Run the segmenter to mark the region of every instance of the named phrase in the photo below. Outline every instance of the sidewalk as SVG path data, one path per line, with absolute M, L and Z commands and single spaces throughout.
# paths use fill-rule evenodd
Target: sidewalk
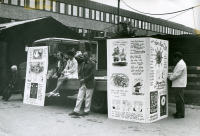
M 91 112 L 89 116 L 77 118 L 72 118 L 68 115 L 73 109 L 76 101 L 73 99 L 68 100 L 65 105 L 58 105 L 58 103 L 52 103 L 49 105 L 43 107 L 30 105 L 22 103 L 22 99 L 21 95 L 17 94 L 12 96 L 10 100 L 7 102 L 0 100 L 0 136 L 81 136 L 133 136 L 194 136 L 198 136 L 200 133 L 200 106 L 194 106 L 192 109 L 191 105 L 186 105 L 186 117 L 183 119 L 175 119 L 171 116 L 175 111 L 175 104 L 169 104 L 169 117 L 165 119 L 155 122 L 148 124 L 109 119 L 108 120 L 107 114 L 103 114 Z

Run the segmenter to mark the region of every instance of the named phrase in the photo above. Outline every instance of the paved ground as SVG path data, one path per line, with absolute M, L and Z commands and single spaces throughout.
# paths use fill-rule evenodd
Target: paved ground
M 76 100 L 71 100 L 65 105 L 52 104 L 42 107 L 24 104 L 22 103 L 22 99 L 20 95 L 17 94 L 12 96 L 10 100 L 7 102 L 0 100 L 0 136 L 106 136 L 157 136 L 196 136 L 200 135 L 200 108 L 197 106 L 192 108 L 189 104 L 186 107 L 186 118 L 182 119 L 175 119 L 171 116 L 167 118 L 150 124 L 146 124 L 131 122 L 109 119 L 107 118 L 107 114 L 92 113 L 88 116 L 79 118 L 72 118 L 68 115 L 73 109 Z M 174 113 L 175 109 L 174 104 L 169 104 L 169 114 Z

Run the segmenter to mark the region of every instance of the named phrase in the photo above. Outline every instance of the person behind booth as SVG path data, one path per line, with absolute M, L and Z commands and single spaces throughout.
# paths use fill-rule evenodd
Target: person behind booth
M 80 81 L 80 86 L 77 98 L 76 105 L 73 111 L 70 114 L 69 112 L 70 117 L 71 115 L 80 116 L 88 115 L 90 111 L 92 96 L 94 91 L 95 83 L 95 77 L 94 79 L 95 74 L 96 66 L 94 62 L 90 59 L 91 56 L 89 52 L 84 52 L 83 55 L 84 61 L 81 65 L 78 73 L 78 77 Z M 85 95 L 86 97 L 85 104 L 85 108 L 83 113 L 81 114 L 79 114 L 80 110 L 84 97 Z
M 15 66 L 14 64 L 11 68 L 11 75 L 9 80 L 10 80 L 8 85 L 3 93 L 3 95 L 2 99 L 6 101 L 8 101 L 8 100 L 11 96 L 13 92 L 13 91 L 15 88 L 17 84 L 16 85 L 18 78 L 18 72 L 16 64 Z
M 184 90 L 187 84 L 187 68 L 186 64 L 183 60 L 182 58 L 182 54 L 179 52 L 177 52 L 173 54 L 173 60 L 177 63 L 174 70 L 172 75 L 167 77 L 169 78 L 168 79 L 172 81 L 172 87 L 174 91 L 176 104 L 176 113 L 173 114 L 174 118 L 184 118 L 185 116 L 184 98 Z
M 54 67 L 50 66 L 52 64 L 52 62 L 50 62 L 51 64 L 49 64 L 50 68 L 49 69 L 47 73 L 47 77 L 46 75 L 47 81 L 47 85 L 46 85 L 48 88 L 49 84 L 49 79 L 54 78 L 56 79 L 60 77 L 61 75 L 61 73 L 65 67 L 67 62 L 64 58 L 64 56 L 62 52 L 57 52 L 56 55 L 57 60 L 56 64 L 56 68 L 54 65 Z
M 67 52 L 67 53 L 69 60 L 68 59 L 67 64 L 65 68 L 61 73 L 61 75 L 58 79 L 57 86 L 52 92 L 51 91 L 48 97 L 53 96 L 59 96 L 59 93 L 58 92 L 61 86 L 65 80 L 70 79 L 78 79 L 78 64 L 75 58 L 74 57 L 74 52 L 70 51 Z

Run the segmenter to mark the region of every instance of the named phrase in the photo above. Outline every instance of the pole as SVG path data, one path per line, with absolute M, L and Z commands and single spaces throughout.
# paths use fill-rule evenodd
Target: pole
M 120 4 L 120 0 L 118 0 L 118 18 L 117 22 L 118 20 L 117 25 L 117 33 L 119 33 L 119 12 Z

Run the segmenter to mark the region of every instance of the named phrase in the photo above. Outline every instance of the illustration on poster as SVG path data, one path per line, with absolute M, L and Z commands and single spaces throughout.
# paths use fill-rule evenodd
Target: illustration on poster
M 135 95 L 144 95 L 144 80 L 141 78 L 137 78 L 133 80 L 132 87 L 132 94 Z
M 166 115 L 166 95 L 162 95 L 161 97 L 160 95 L 160 116 Z
M 120 110 L 120 100 L 113 99 L 112 102 L 112 109 L 115 110 Z
M 157 112 L 158 104 L 158 91 L 153 91 L 155 92 L 150 92 L 150 114 L 152 114 Z
M 143 102 L 141 101 L 134 101 L 134 104 L 133 111 L 138 112 L 142 112 L 143 108 L 142 110 Z
M 131 111 L 132 105 L 131 101 L 125 100 L 124 99 L 122 103 L 123 109 L 123 111 Z
M 115 87 L 120 87 L 124 88 L 129 86 L 129 79 L 127 75 L 126 74 L 118 73 L 114 73 L 113 75 L 112 73 L 111 80 L 111 84 Z
M 33 59 L 42 59 L 42 55 L 43 51 L 42 49 L 34 49 L 33 54 Z
M 113 58 L 113 62 L 112 65 L 115 66 L 127 66 L 128 63 L 126 61 L 126 57 L 127 53 L 126 50 L 126 46 L 127 42 L 125 41 L 116 41 L 115 43 L 114 41 L 112 48 L 113 48 L 113 52 L 112 54 Z
M 38 88 L 38 83 L 31 83 L 30 96 L 30 98 L 35 98 L 36 100 L 37 96 Z
M 160 47 L 160 51 L 157 47 L 157 51 L 155 48 L 156 54 L 156 59 L 155 57 L 156 62 L 156 66 L 158 63 L 158 67 L 159 66 L 163 64 L 161 63 L 163 58 L 162 55 L 163 50 L 162 52 Z
M 167 51 L 167 46 L 164 40 L 162 44 L 162 41 L 152 40 L 151 43 L 155 43 L 153 44 L 158 45 L 163 48 L 163 50 Z
M 32 73 L 35 74 L 39 74 L 43 72 L 44 70 L 44 63 L 42 62 L 30 62 L 30 68 L 29 73 L 32 74 Z

